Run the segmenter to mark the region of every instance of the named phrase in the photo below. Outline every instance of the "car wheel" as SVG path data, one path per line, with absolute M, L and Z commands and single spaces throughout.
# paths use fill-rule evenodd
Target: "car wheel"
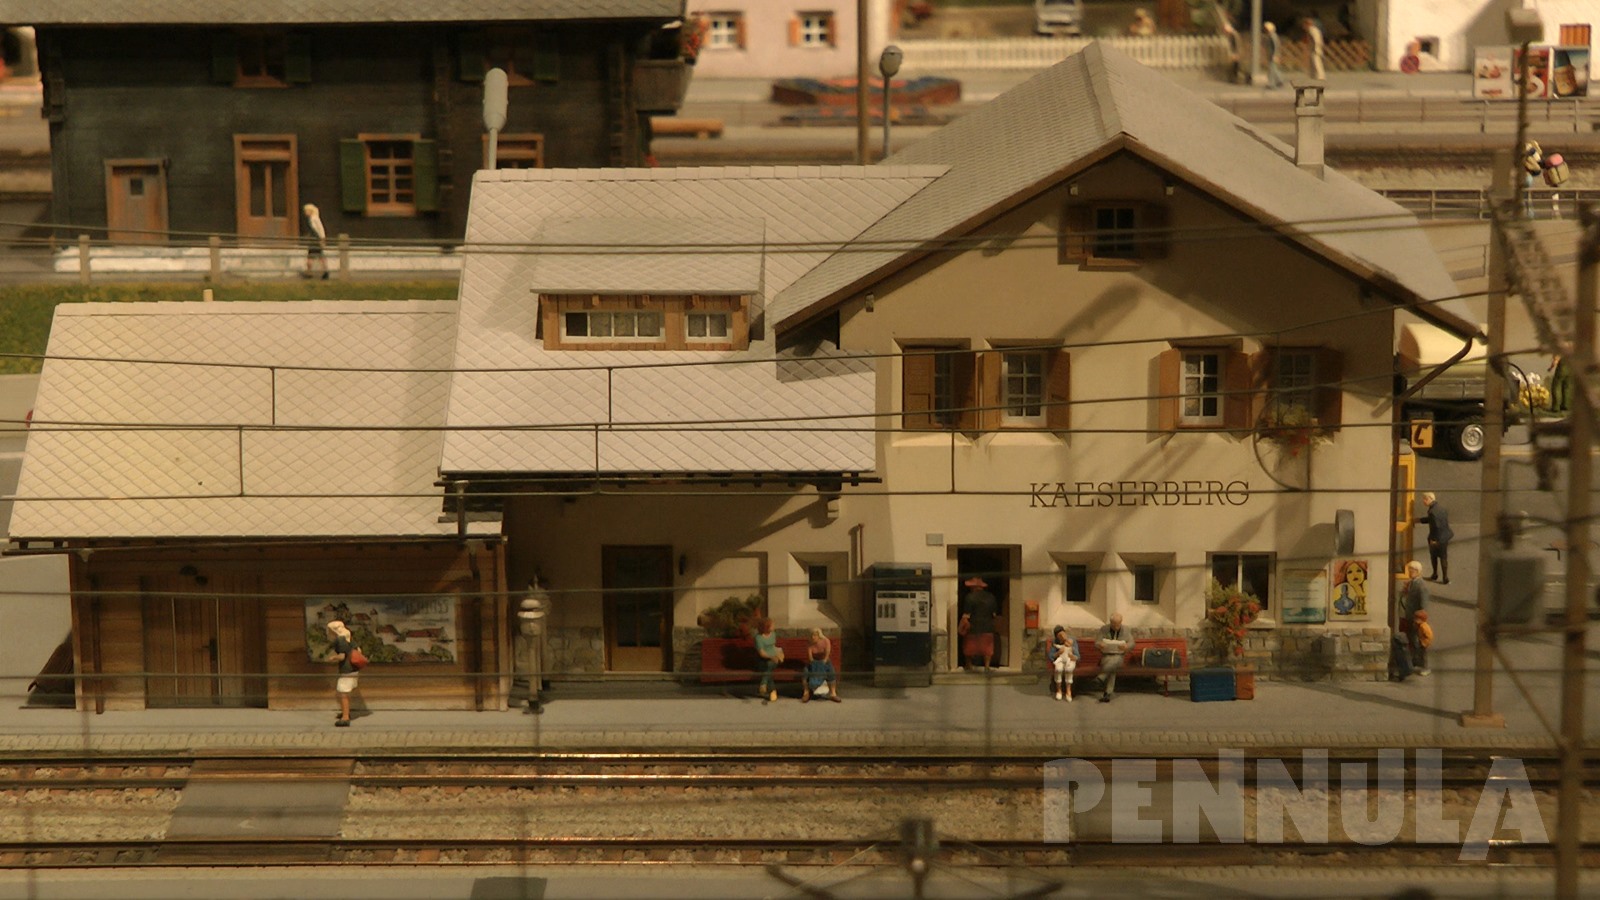
M 1450 429 L 1448 442 L 1451 452 L 1459 459 L 1470 461 L 1478 460 L 1483 454 L 1486 440 L 1484 424 L 1481 420 L 1473 419 Z

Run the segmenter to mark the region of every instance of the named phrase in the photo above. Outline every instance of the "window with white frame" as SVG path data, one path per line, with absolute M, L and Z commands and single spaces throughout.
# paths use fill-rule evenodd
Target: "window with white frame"
M 1316 413 L 1317 367 L 1317 351 L 1312 349 L 1291 349 L 1283 348 L 1274 353 L 1275 369 L 1273 376 L 1273 399 L 1280 412 L 1296 408 L 1308 416 Z
M 1009 424 L 1039 424 L 1044 420 L 1046 357 L 1043 351 L 1031 350 L 1027 351 L 1006 351 L 1002 353 L 1003 367 L 1001 395 L 1002 422 Z
M 727 312 L 688 312 L 685 319 L 686 338 L 690 341 L 715 341 L 722 342 L 729 339 L 731 314 Z
M 1263 610 L 1271 609 L 1272 579 L 1276 555 L 1269 553 L 1209 553 L 1208 558 L 1211 575 L 1224 587 L 1236 587 L 1257 599 Z
M 661 340 L 663 317 L 659 311 L 635 310 L 617 311 L 611 310 L 571 311 L 563 315 L 563 337 L 567 339 L 603 339 L 609 341 L 628 341 L 653 342 Z
M 742 14 L 738 12 L 713 12 L 708 15 L 706 50 L 727 50 L 738 49 L 743 46 L 742 36 L 743 32 L 742 21 Z
M 1184 350 L 1181 357 L 1180 406 L 1180 420 L 1182 424 L 1191 425 L 1219 424 L 1223 417 L 1222 372 L 1222 353 L 1217 350 Z
M 834 46 L 834 28 L 835 22 L 833 12 L 813 12 L 801 12 L 798 16 L 798 30 L 796 44 L 801 47 L 814 48 L 822 48 Z

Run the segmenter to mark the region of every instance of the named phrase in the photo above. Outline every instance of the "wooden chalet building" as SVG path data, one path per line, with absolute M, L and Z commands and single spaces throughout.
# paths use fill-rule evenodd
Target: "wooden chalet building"
M 691 70 L 679 58 L 678 35 L 684 0 L 435 0 L 372 0 L 360 3 L 260 3 L 243 0 L 158 0 L 110 5 L 86 0 L 14 0 L 0 19 L 35 26 L 51 138 L 54 220 L 75 233 L 104 227 L 116 242 L 163 243 L 169 235 L 238 234 L 242 239 L 298 235 L 302 203 L 316 203 L 329 233 L 379 241 L 457 239 L 463 234 L 471 175 L 487 161 L 482 106 L 484 72 L 495 65 L 508 71 L 510 103 L 497 155 L 500 168 L 643 165 L 649 149 L 648 115 L 676 109 Z

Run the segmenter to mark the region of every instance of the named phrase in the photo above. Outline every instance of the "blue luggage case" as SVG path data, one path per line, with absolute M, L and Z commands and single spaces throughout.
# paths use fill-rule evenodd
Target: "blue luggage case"
M 1235 678 L 1233 669 L 1228 667 L 1207 667 L 1193 670 L 1190 675 L 1191 699 L 1195 702 L 1229 701 L 1236 700 Z

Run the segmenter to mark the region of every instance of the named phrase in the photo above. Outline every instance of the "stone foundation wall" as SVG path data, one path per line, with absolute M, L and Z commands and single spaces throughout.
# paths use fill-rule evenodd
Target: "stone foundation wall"
M 604 672 L 604 641 L 603 628 L 596 626 L 547 629 L 544 649 L 546 670 L 553 673 L 574 674 L 599 674 Z

